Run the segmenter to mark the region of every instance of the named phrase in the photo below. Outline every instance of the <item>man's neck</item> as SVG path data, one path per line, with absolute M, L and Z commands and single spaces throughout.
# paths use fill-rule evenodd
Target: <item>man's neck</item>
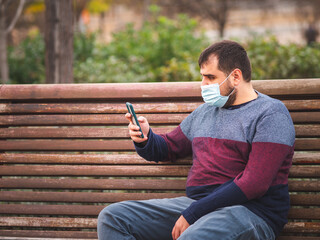
M 258 95 L 253 88 L 252 84 L 250 81 L 249 83 L 245 83 L 241 86 L 237 92 L 237 96 L 235 102 L 231 105 L 239 105 L 253 100 L 257 98 L 258 96 Z

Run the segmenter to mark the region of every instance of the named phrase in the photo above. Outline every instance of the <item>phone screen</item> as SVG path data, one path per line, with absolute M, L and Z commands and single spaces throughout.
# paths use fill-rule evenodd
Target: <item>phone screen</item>
M 137 117 L 135 113 L 134 109 L 131 103 L 127 102 L 126 105 L 127 108 L 129 113 L 130 113 L 132 117 L 132 121 L 135 125 L 139 127 L 142 134 L 142 135 L 139 137 L 144 138 L 144 136 L 140 125 L 137 119 Z

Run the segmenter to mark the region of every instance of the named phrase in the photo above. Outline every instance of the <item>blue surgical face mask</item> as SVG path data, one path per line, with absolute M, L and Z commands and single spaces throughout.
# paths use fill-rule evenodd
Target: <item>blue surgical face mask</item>
M 219 85 L 218 83 L 207 85 L 201 86 L 201 88 L 202 92 L 201 92 L 204 102 L 210 105 L 217 107 L 223 107 L 226 103 L 228 101 L 229 97 L 234 91 L 234 88 L 233 91 L 227 96 L 222 96 L 220 93 L 220 86 L 229 78 L 232 73 L 232 71 L 225 80 Z

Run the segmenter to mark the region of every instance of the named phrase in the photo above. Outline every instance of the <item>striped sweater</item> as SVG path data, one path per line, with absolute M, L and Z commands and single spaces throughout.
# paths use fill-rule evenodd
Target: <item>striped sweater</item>
M 186 193 L 188 197 L 197 200 L 181 213 L 190 225 L 205 215 L 219 208 L 235 205 L 243 205 L 266 221 L 272 228 L 276 236 L 287 222 L 287 216 L 289 208 L 288 175 L 294 151 L 295 130 L 287 108 L 279 101 L 258 92 L 258 98 L 244 104 L 227 108 L 217 108 L 204 103 L 190 114 L 178 127 L 168 134 L 158 135 L 150 130 L 148 143 L 143 148 L 138 144 L 134 144 L 138 154 L 149 161 L 171 161 L 191 155 L 193 156 L 193 163 L 187 179 Z

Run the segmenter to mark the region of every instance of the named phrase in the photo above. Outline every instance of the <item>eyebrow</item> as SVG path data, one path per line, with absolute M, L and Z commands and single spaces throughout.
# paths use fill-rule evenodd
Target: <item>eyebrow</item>
M 211 74 L 202 74 L 200 75 L 210 78 L 208 77 L 213 78 L 215 78 L 213 79 L 217 78 L 215 75 Z

